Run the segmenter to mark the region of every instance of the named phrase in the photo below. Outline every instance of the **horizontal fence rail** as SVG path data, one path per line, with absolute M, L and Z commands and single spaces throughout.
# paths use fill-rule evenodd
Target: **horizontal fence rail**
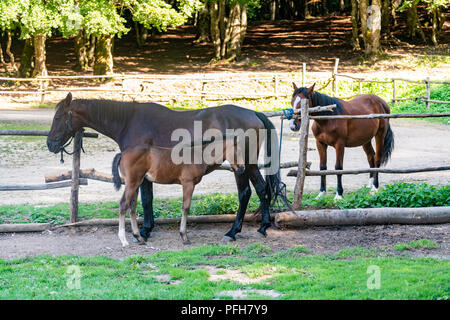
M 379 173 L 398 174 L 407 174 L 425 172 L 441 171 L 445 171 L 450 170 L 450 165 L 446 165 L 442 166 L 414 168 L 369 168 L 363 169 L 341 170 L 306 170 L 306 176 L 319 176 L 330 175 L 353 174 Z M 297 176 L 297 170 L 292 170 L 288 172 L 288 176 Z
M 50 131 L 42 130 L 0 130 L 0 136 L 48 136 L 49 132 Z M 93 138 L 98 138 L 98 133 L 88 132 L 84 132 L 82 137 Z
M 416 118 L 439 117 L 450 117 L 450 112 L 446 112 L 444 113 L 414 113 L 392 114 L 377 114 L 355 115 L 341 115 L 319 116 L 314 116 L 308 117 L 312 120 L 327 120 L 350 119 L 366 119 L 389 118 Z

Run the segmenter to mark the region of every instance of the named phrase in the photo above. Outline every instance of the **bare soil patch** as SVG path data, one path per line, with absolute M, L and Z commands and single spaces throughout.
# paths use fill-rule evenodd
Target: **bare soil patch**
M 250 244 L 259 242 L 270 247 L 274 253 L 294 247 L 303 246 L 311 250 L 311 254 L 335 253 L 342 249 L 351 247 L 378 248 L 392 254 L 433 257 L 440 259 L 450 259 L 450 224 L 434 225 L 397 225 L 330 227 L 319 227 L 299 229 L 268 229 L 268 238 L 261 238 L 257 232 L 258 224 L 244 224 L 243 230 L 236 242 L 231 244 L 244 248 Z M 182 250 L 208 244 L 221 244 L 220 239 L 230 229 L 231 224 L 203 224 L 201 225 L 188 225 L 188 235 L 192 243 L 188 245 L 183 245 L 178 232 L 178 225 L 160 226 L 156 227 L 146 245 L 140 245 L 133 243 L 133 237 L 128 229 L 127 236 L 131 248 L 123 249 L 117 235 L 118 227 L 102 227 L 64 228 L 38 233 L 0 234 L 0 259 L 13 259 L 23 257 L 30 257 L 43 254 L 58 255 L 74 254 L 84 256 L 93 256 L 102 255 L 121 259 L 133 255 L 150 255 L 165 250 Z M 425 238 L 434 241 L 438 244 L 438 249 L 428 250 L 395 251 L 392 247 L 398 243 L 405 243 Z

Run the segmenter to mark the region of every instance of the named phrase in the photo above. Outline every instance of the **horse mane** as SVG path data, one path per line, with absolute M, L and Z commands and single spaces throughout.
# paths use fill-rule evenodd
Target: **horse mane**
M 340 99 L 323 94 L 316 91 L 314 91 L 312 97 L 312 107 L 319 106 L 324 106 L 336 104 L 336 108 L 332 111 L 324 111 L 317 113 L 314 114 L 316 115 L 334 115 L 341 114 L 343 110 L 343 107 L 341 103 Z M 301 93 L 306 97 L 308 96 L 307 89 L 306 87 L 302 87 L 295 90 L 293 96 L 294 96 Z
M 139 104 L 135 102 L 127 102 L 110 100 L 100 99 L 77 99 L 72 102 L 78 102 L 78 103 L 86 105 L 92 118 L 100 121 L 105 118 L 110 119 L 113 121 L 117 120 L 119 122 L 123 123 L 129 120 L 133 115 L 136 109 Z

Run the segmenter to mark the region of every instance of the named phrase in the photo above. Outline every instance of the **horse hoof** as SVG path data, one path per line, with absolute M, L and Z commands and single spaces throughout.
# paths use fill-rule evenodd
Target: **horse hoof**
M 124 243 L 123 245 L 122 243 L 122 248 L 125 249 L 130 248 L 130 247 L 129 243 Z
M 321 191 L 321 193 L 320 191 L 318 195 L 317 195 L 315 199 L 318 199 L 316 200 L 323 198 L 324 194 L 325 196 L 325 191 Z
M 191 244 L 191 241 L 188 239 L 184 240 L 183 241 L 183 245 L 187 245 Z
M 378 194 L 378 189 L 373 186 L 372 187 L 370 193 L 372 195 L 376 194 L 377 192 Z
M 336 195 L 334 198 L 334 202 L 337 202 L 342 200 L 342 196 L 337 194 Z
M 235 239 L 229 236 L 225 235 L 221 240 L 222 243 L 228 243 L 234 241 L 235 241 Z
M 267 236 L 267 232 L 265 230 L 259 229 L 257 233 L 260 238 L 266 238 Z

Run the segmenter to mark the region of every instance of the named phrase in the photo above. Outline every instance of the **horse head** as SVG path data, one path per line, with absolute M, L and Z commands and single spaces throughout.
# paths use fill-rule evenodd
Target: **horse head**
M 312 107 L 312 97 L 314 90 L 315 83 L 310 87 L 309 88 L 305 87 L 298 88 L 294 82 L 293 83 L 294 93 L 293 93 L 291 101 L 291 105 L 295 111 L 296 109 L 300 109 L 302 103 L 304 100 L 304 103 L 308 103 L 308 107 Z M 298 117 L 295 118 L 290 120 L 290 124 L 289 125 L 291 130 L 294 131 L 298 131 L 300 128 L 301 119 Z
M 67 97 L 61 101 L 56 105 L 56 111 L 52 123 L 50 131 L 47 138 L 47 145 L 50 152 L 57 153 L 61 151 L 69 139 L 74 136 L 75 132 L 81 127 L 76 125 L 78 121 L 77 120 L 72 111 L 72 94 L 68 93 Z

